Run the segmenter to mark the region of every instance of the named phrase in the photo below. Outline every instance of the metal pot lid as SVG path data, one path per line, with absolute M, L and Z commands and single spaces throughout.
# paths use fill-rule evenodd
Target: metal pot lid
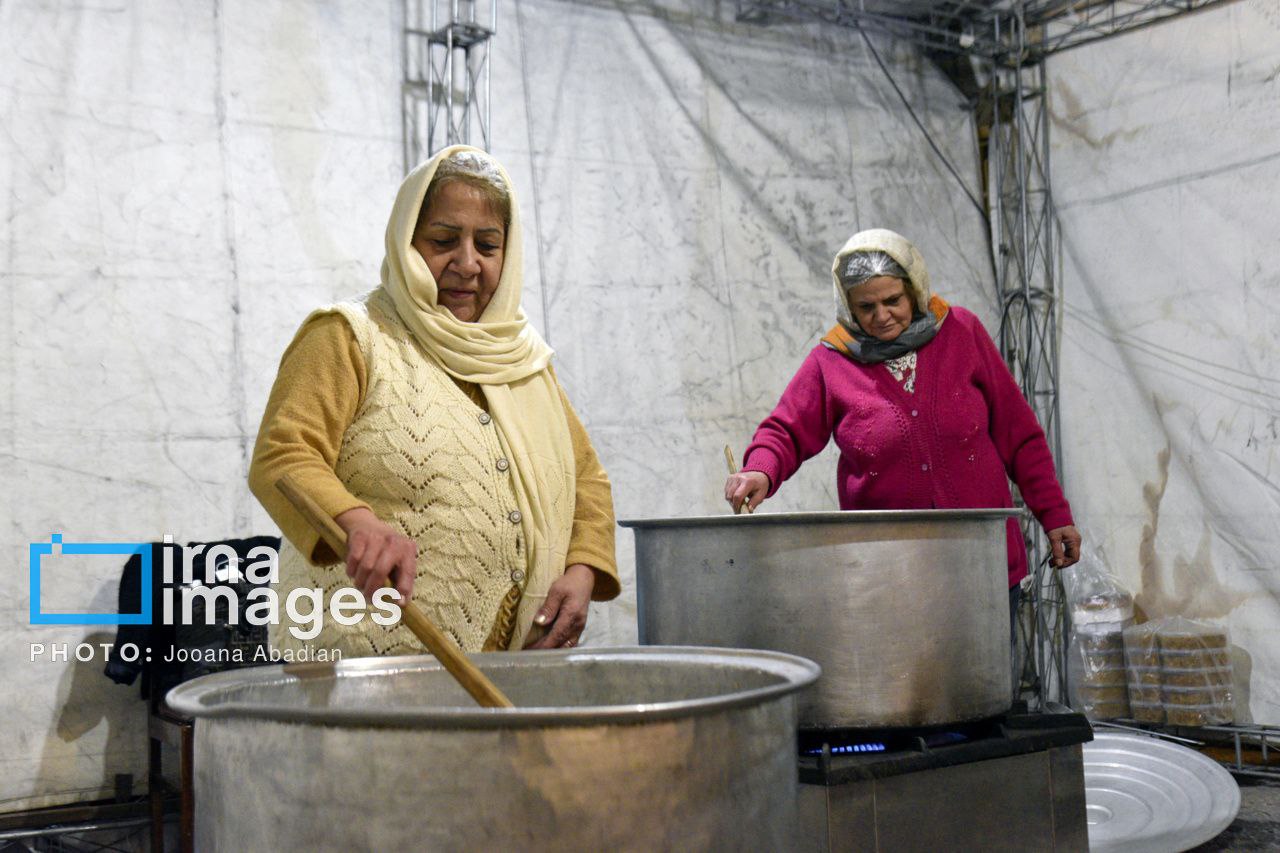
M 1229 772 L 1216 762 L 1194 750 L 1149 736 L 1099 731 L 1083 748 L 1089 844 L 1091 853 L 1102 851 L 1185 851 L 1216 837 L 1234 820 L 1240 805 L 1239 788 Z
M 431 655 L 355 658 L 332 663 L 288 664 L 229 670 L 197 678 L 173 688 L 166 696 L 167 704 L 181 714 L 197 718 L 252 718 L 335 726 L 417 728 L 510 728 L 638 723 L 691 716 L 762 703 L 809 686 L 819 678 L 821 667 L 806 658 L 774 651 L 670 646 L 485 653 L 472 656 L 473 662 L 511 696 L 517 708 L 477 708 Z M 620 687 L 617 700 L 584 704 L 582 683 L 575 689 L 571 679 L 592 678 L 604 666 L 631 674 L 612 681 L 644 680 L 646 667 L 662 676 L 641 700 L 639 688 Z M 536 678 L 562 687 L 563 703 L 537 702 L 521 706 L 521 694 L 510 687 L 515 676 Z M 424 678 L 455 694 L 456 700 L 425 702 L 423 691 L 396 689 L 396 685 L 422 688 Z
M 789 512 L 759 512 L 750 514 L 619 520 L 618 525 L 630 528 L 692 527 L 730 525 L 778 525 L 886 523 L 933 522 L 951 520 L 977 520 L 1016 517 L 1024 515 L 1026 511 L 1016 508 L 980 508 L 975 509 L 858 510 Z

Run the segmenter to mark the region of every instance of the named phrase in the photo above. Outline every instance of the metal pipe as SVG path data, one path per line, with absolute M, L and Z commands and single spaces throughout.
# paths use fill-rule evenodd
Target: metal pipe
M 470 145 L 471 112 L 474 93 L 472 82 L 472 46 L 468 45 L 463 50 L 463 102 L 461 114 L 461 131 L 459 135 L 459 141 Z
M 1225 762 L 1219 762 L 1234 774 L 1239 775 L 1273 780 L 1280 779 L 1280 771 L 1274 770 L 1257 770 L 1249 768 L 1236 768 Z
M 446 87 L 445 128 L 446 129 L 444 147 L 456 143 L 456 132 L 453 118 L 454 60 L 454 32 L 451 25 L 447 31 L 445 44 L 446 52 L 444 72 L 441 80 Z
M 1002 197 L 1003 147 L 1001 140 L 1000 107 L 1000 69 L 993 59 L 991 67 L 992 113 L 992 127 L 988 143 L 988 159 L 989 167 L 994 167 L 989 179 L 995 184 L 991 189 L 992 207 L 992 251 L 994 255 L 993 263 L 996 268 L 996 278 L 997 300 L 1001 301 L 1003 286 L 1003 254 L 1001 250 L 1003 237 Z M 1000 21 L 997 17 L 993 22 L 994 36 L 998 44 L 1000 37 Z M 991 155 L 994 146 L 996 156 L 993 160 Z
M 1146 735 L 1158 738 L 1182 743 L 1194 746 L 1203 746 L 1204 742 L 1160 732 L 1145 728 L 1109 721 L 1096 721 L 1092 723 L 1097 728 L 1114 728 Z
M 485 98 L 483 109 L 483 141 L 485 150 L 489 151 L 492 145 L 491 132 L 491 65 L 489 51 L 490 42 L 486 41 L 484 71 L 485 76 L 484 80 Z M 497 0 L 492 0 L 491 6 L 490 29 L 495 36 L 497 31 Z
M 0 840 L 13 840 L 25 838 L 45 838 L 76 833 L 82 833 L 132 828 L 149 825 L 151 821 L 150 817 L 124 819 L 117 821 L 103 821 L 57 826 L 7 830 L 0 831 Z

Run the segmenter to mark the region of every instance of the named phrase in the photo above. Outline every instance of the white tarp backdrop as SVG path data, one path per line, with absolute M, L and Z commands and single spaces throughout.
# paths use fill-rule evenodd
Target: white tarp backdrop
M 399 176 L 399 3 L 133 2 L 108 7 L 7 3 L 0 7 L 3 150 L 0 190 L 6 226 L 2 267 L 10 309 L 2 343 L 4 398 L 5 543 L 17 569 L 7 573 L 0 663 L 9 689 L 0 806 L 7 809 L 109 795 L 115 772 L 144 773 L 144 714 L 135 689 L 110 684 L 101 663 L 30 662 L 29 643 L 81 642 L 92 629 L 27 625 L 26 543 L 62 531 L 69 541 L 150 540 L 170 531 L 182 542 L 273 530 L 245 487 L 247 458 L 280 352 L 309 308 L 376 284 L 384 224 Z M 530 233 L 525 307 L 559 352 L 558 369 L 614 480 L 619 517 L 722 511 L 723 443 L 741 446 L 831 319 L 826 269 L 835 250 L 857 228 L 879 223 L 912 234 L 930 259 L 940 291 L 992 318 L 981 224 L 852 34 L 739 28 L 714 10 L 527 0 L 501 4 L 492 60 L 495 150 L 518 184 Z M 973 174 L 972 132 L 960 99 L 927 64 L 885 44 L 899 82 L 961 172 Z M 41 589 L 69 610 L 112 611 L 120 563 L 110 561 L 47 573 Z M 592 614 L 589 642 L 634 642 L 634 588 Z M 832 462 L 812 465 L 777 501 L 783 507 L 834 507 Z M 633 546 L 623 533 L 618 552 L 629 581 Z
M 0 4 L 0 223 L 0 265 L 8 315 L 0 328 L 0 428 L 5 570 L 0 640 L 6 724 L 0 747 L 0 808 L 8 810 L 112 795 L 115 774 L 130 773 L 145 788 L 146 718 L 137 690 L 105 679 L 101 651 L 89 662 L 31 659 L 31 645 L 111 640 L 111 629 L 28 625 L 27 543 L 61 532 L 68 542 L 151 541 L 167 532 L 186 542 L 271 530 L 244 484 L 249 449 L 275 364 L 303 304 L 325 301 L 375 279 L 386 204 L 400 175 L 398 17 L 394 3 L 192 2 L 126 0 L 104 4 L 21 2 Z M 113 613 L 121 559 L 68 559 L 41 570 L 42 611 Z
M 1104 547 L 1114 572 L 1135 592 L 1136 604 L 1152 618 L 1177 614 L 1224 620 L 1232 635 L 1239 721 L 1280 724 L 1280 308 L 1280 36 L 1280 2 L 1237 3 L 1053 57 L 1049 62 L 1053 185 L 1062 226 L 1064 250 L 1064 309 L 1061 358 L 1064 471 L 1077 520 Z
M 28 625 L 27 544 L 61 531 L 71 541 L 205 540 L 274 530 L 245 487 L 247 458 L 280 352 L 309 308 L 375 284 L 385 219 L 399 176 L 400 3 L 350 0 L 316 5 L 288 0 L 123 0 L 108 7 L 11 2 L 0 5 L 0 213 L 0 265 L 9 317 L 0 327 L 0 468 L 8 488 L 0 531 L 12 564 L 4 574 L 0 642 L 7 728 L 0 743 L 0 811 L 110 795 L 115 773 L 145 774 L 144 703 L 101 675 L 102 663 L 30 661 L 30 644 L 110 639 L 109 630 Z M 912 236 L 928 259 L 938 292 L 996 322 L 983 225 L 960 187 L 941 165 L 854 32 L 736 26 L 720 3 L 589 3 L 528 0 L 500 3 L 493 61 L 494 151 L 514 177 L 529 227 L 525 308 L 558 352 L 559 371 L 613 479 L 619 518 L 722 512 L 723 444 L 738 450 L 831 319 L 829 258 L 853 230 L 882 224 Z M 1275 389 L 1228 392 L 1256 407 L 1199 414 L 1224 375 L 1188 380 L 1226 364 L 1255 377 L 1228 381 L 1253 390 L 1274 374 L 1275 315 L 1262 302 L 1278 247 L 1265 226 L 1272 161 L 1222 176 L 1212 220 L 1169 221 L 1170 205 L 1148 193 L 1109 201 L 1101 197 L 1259 157 L 1276 136 L 1274 49 L 1268 66 L 1263 26 L 1274 36 L 1275 3 L 1256 3 L 1193 19 L 1220 37 L 1181 58 L 1176 24 L 1147 31 L 1135 45 L 1164 63 L 1142 75 L 1125 66 L 1124 98 L 1100 64 L 1125 65 L 1129 38 L 1054 62 L 1054 84 L 1070 84 L 1075 107 L 1055 98 L 1055 112 L 1126 156 L 1113 175 L 1099 151 L 1056 125 L 1055 174 L 1069 253 L 1063 418 L 1069 495 L 1115 556 L 1135 561 L 1145 523 L 1142 485 L 1157 478 L 1156 453 L 1169 444 L 1172 465 L 1152 562 L 1176 596 L 1186 566 L 1238 592 L 1272 584 L 1231 613 L 1236 643 L 1252 651 L 1254 704 L 1275 692 L 1275 635 L 1253 637 L 1274 609 L 1274 486 L 1265 486 L 1275 445 Z M 894 76 L 948 158 L 977 187 L 971 125 L 957 92 L 906 47 L 880 44 Z M 113 610 L 118 561 L 55 567 L 41 586 L 64 610 Z M 1238 62 L 1235 100 L 1218 103 L 1213 121 L 1240 123 L 1228 145 L 1211 128 L 1179 127 L 1171 105 L 1205 108 L 1162 82 L 1170 76 L 1195 86 Z M 835 507 L 831 453 L 809 463 L 769 506 L 780 510 Z M 634 588 L 616 603 L 593 609 L 589 642 L 634 641 Z M 1253 491 L 1204 474 L 1228 435 L 1248 436 L 1253 417 L 1255 444 L 1230 450 L 1258 472 Z M 1168 156 L 1153 158 L 1128 141 L 1127 103 L 1166 124 Z M 1247 344 L 1212 313 L 1230 278 Z M 1133 372 L 1134 338 L 1158 354 L 1149 376 Z M 1211 567 L 1194 562 L 1204 523 L 1212 524 Z M 1201 231 L 1215 257 L 1190 275 Z M 620 531 L 619 560 L 631 580 L 632 539 Z M 1195 369 L 1167 375 L 1180 354 Z M 1115 239 L 1141 228 L 1143 240 Z

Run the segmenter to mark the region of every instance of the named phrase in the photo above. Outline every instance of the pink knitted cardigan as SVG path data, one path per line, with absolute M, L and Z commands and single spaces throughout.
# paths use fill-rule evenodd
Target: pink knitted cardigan
M 1070 509 L 1057 478 L 1044 433 L 985 329 L 973 313 L 953 306 L 937 335 L 919 349 L 914 394 L 906 392 L 883 364 L 859 364 L 821 344 L 810 353 L 784 392 L 776 408 L 759 426 L 746 452 L 743 469 L 764 472 L 771 481 L 769 496 L 807 460 L 822 450 L 833 435 L 840 452 L 836 478 L 841 509 L 980 508 L 1012 506 L 1009 477 L 1018 485 L 1024 501 L 1046 531 L 1073 523 Z M 1028 574 L 1025 547 L 1016 520 L 1008 523 L 1008 580 L 1010 588 Z

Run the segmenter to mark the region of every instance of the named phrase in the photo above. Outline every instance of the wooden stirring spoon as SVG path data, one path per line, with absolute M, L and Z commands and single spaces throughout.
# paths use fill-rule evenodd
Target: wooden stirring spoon
M 402 621 L 464 689 L 483 707 L 514 707 L 512 703 L 422 611 L 413 601 L 403 601 L 401 605 Z M 286 474 L 277 481 L 276 487 L 340 558 L 345 560 L 347 553 L 347 536 L 340 526 L 320 508 L 312 498 L 300 490 Z
M 731 476 L 739 472 L 735 462 L 733 453 L 729 445 L 725 445 L 724 450 L 725 457 L 729 473 Z M 753 514 L 753 508 L 744 500 L 743 504 L 748 514 Z M 741 508 L 735 510 L 735 514 L 740 514 Z

